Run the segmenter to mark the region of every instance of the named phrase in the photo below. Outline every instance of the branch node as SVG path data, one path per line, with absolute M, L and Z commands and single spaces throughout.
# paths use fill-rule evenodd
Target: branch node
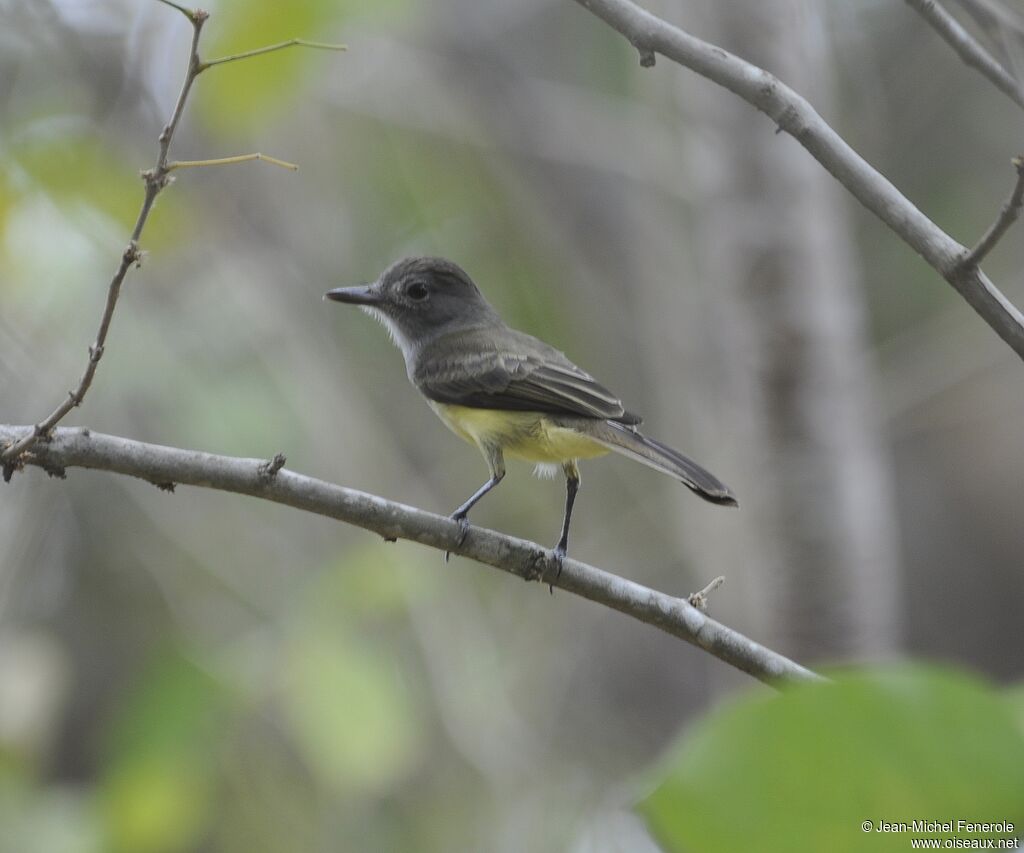
M 645 68 L 654 67 L 656 64 L 656 54 L 651 48 L 637 45 L 637 49 L 639 54 L 639 62 L 640 66 Z
M 260 476 L 266 478 L 273 478 L 281 469 L 287 461 L 285 455 L 281 453 L 277 453 L 273 458 L 259 465 L 257 471 Z
M 719 588 L 725 581 L 725 576 L 719 576 L 715 578 L 701 590 L 692 594 L 687 597 L 687 602 L 693 607 L 703 613 L 706 613 L 708 605 L 710 594 Z
M 48 477 L 63 480 L 67 479 L 66 471 L 64 467 L 59 465 L 43 463 L 40 463 L 40 465 L 48 476 Z
M 157 487 L 159 490 L 170 493 L 175 493 L 176 484 L 171 481 L 151 481 L 153 485 Z
M 548 567 L 549 554 L 540 548 L 531 554 L 524 567 L 522 574 L 524 581 L 529 582 L 545 580 Z

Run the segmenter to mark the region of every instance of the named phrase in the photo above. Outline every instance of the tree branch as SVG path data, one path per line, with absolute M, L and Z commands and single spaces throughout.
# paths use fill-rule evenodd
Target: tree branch
M 142 257 L 139 247 L 139 241 L 157 196 L 168 185 L 167 166 L 168 149 L 181 117 L 192 84 L 199 71 L 198 45 L 202 29 L 209 15 L 201 10 L 190 10 L 168 0 L 160 1 L 181 12 L 192 23 L 193 29 L 187 71 L 171 117 L 159 136 L 159 151 L 156 166 L 141 173 L 145 184 L 144 198 L 127 246 L 122 253 L 121 260 L 109 284 L 105 304 L 94 343 L 89 347 L 89 355 L 86 368 L 78 384 L 48 417 L 37 423 L 32 431 L 4 449 L 0 456 L 5 482 L 10 478 L 11 463 L 43 437 L 74 408 L 80 406 L 91 385 L 104 349 L 123 281 L 131 265 L 140 266 Z
M 1024 202 L 1024 154 L 1014 158 L 1012 162 L 1017 172 L 1017 180 L 1009 198 L 1003 207 L 998 217 L 971 251 L 963 258 L 962 265 L 966 268 L 977 267 L 999 241 L 1011 225 L 1019 218 Z
M 1019 83 L 987 49 L 979 42 L 936 0 L 906 0 L 907 4 L 917 11 L 953 49 L 964 63 L 978 71 L 1018 105 L 1024 108 L 1024 93 Z
M 202 9 L 190 9 L 170 0 L 159 1 L 180 12 L 191 22 L 193 30 L 186 73 L 170 119 L 158 136 L 159 150 L 156 166 L 141 173 L 145 186 L 143 202 L 127 246 L 108 287 L 107 296 L 94 343 L 89 348 L 87 366 L 78 384 L 48 417 L 36 424 L 33 429 L 0 452 L 3 480 L 8 481 L 18 457 L 47 435 L 73 408 L 80 406 L 91 385 L 104 351 L 107 337 L 124 280 L 131 266 L 140 267 L 142 258 L 139 242 L 157 196 L 173 180 L 170 171 L 184 168 L 225 165 L 260 159 L 293 171 L 299 166 L 259 153 L 209 160 L 168 162 L 168 152 L 194 81 L 201 73 L 214 66 L 256 56 L 294 46 L 330 50 L 346 50 L 346 46 L 295 39 L 207 62 L 201 61 L 198 48 L 203 26 L 210 14 Z
M 52 476 L 63 477 L 68 467 L 90 468 L 137 477 L 169 491 L 176 484 L 198 486 L 260 498 L 339 520 L 368 530 L 388 539 L 400 538 L 461 555 L 528 580 L 538 580 L 629 615 L 703 649 L 723 661 L 769 684 L 820 679 L 815 673 L 704 615 L 685 600 L 662 593 L 576 560 L 565 558 L 560 569 L 551 551 L 531 542 L 474 526 L 462 540 L 460 525 L 451 519 L 289 471 L 280 455 L 271 461 L 220 456 L 196 451 L 160 446 L 73 428 L 59 428 L 21 457 L 16 464 L 40 466 Z M 0 425 L 0 441 L 15 441 L 32 432 L 32 427 Z
M 924 258 L 1020 357 L 1024 359 L 1024 316 L 976 266 L 964 267 L 963 260 L 969 251 L 937 226 L 883 176 L 854 151 L 848 143 L 825 122 L 808 101 L 770 73 L 710 43 L 701 40 L 655 16 L 628 0 L 575 0 L 628 39 L 639 52 L 642 65 L 651 65 L 656 52 L 728 89 L 771 118 L 779 128 L 790 134 L 862 204 Z

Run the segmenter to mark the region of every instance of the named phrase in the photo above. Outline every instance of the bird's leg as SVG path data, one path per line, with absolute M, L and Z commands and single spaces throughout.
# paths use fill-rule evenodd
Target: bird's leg
M 490 478 L 450 515 L 451 519 L 459 522 L 460 530 L 458 545 L 462 544 L 468 531 L 469 525 L 467 518 L 469 511 L 491 490 L 505 477 L 505 468 L 502 451 L 500 447 L 481 448 L 491 473 Z M 445 551 L 445 562 L 450 558 L 450 552 Z
M 555 555 L 559 562 L 559 575 L 561 568 L 561 559 L 567 554 L 568 533 L 574 504 L 581 480 L 580 474 L 575 460 L 571 460 L 562 465 L 566 478 L 566 496 L 564 517 L 560 537 L 554 551 Z

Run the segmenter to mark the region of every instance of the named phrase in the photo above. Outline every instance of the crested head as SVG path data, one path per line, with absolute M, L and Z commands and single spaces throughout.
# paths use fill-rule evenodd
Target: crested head
M 425 344 L 441 335 L 502 322 L 467 273 L 452 261 L 435 257 L 413 257 L 400 260 L 392 264 L 370 285 L 354 288 L 341 288 L 328 292 L 327 298 L 358 305 L 383 322 L 408 360 Z

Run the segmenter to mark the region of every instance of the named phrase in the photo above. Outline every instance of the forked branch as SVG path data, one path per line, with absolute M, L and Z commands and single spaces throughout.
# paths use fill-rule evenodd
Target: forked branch
M 957 54 L 964 63 L 978 71 L 1019 106 L 1024 108 L 1024 91 L 1019 83 L 988 50 L 963 27 L 941 4 L 938 0 L 905 0 L 908 4 L 919 13 Z
M 856 153 L 816 111 L 807 100 L 770 73 L 651 14 L 630 0 L 575 0 L 629 40 L 640 55 L 642 65 L 651 65 L 658 53 L 728 89 L 771 118 L 780 130 L 787 132 L 865 206 L 933 267 L 1019 356 L 1024 359 L 1024 316 L 975 265 L 966 269 L 962 263 L 969 250 L 941 229 L 909 201 L 891 182 Z

